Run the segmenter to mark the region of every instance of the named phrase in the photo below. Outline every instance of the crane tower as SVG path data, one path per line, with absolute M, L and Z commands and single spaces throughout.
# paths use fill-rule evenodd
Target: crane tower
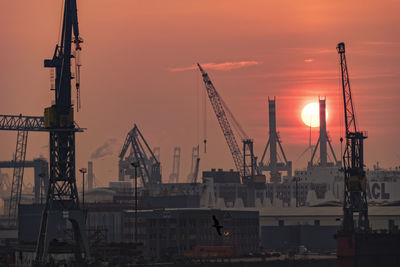
M 286 156 L 283 149 L 279 135 L 276 128 L 276 101 L 275 97 L 272 99 L 268 98 L 269 114 L 269 138 L 267 144 L 265 148 L 258 167 L 259 171 L 270 171 L 270 181 L 273 183 L 282 183 L 281 175 L 280 171 L 286 171 L 289 179 L 292 175 L 292 162 L 287 160 Z M 279 145 L 279 149 L 283 157 L 284 162 L 278 162 L 278 150 L 277 145 Z M 268 163 L 264 163 L 264 160 L 269 147 L 270 154 Z
M 245 183 L 250 182 L 254 178 L 255 160 L 253 152 L 253 140 L 249 138 L 235 118 L 217 91 L 208 75 L 199 64 L 197 64 L 200 71 L 201 72 L 208 96 L 218 121 L 221 129 L 229 148 L 237 170 L 242 178 L 242 182 Z M 232 122 L 243 143 L 243 154 L 240 149 L 230 123 Z M 231 120 L 227 119 L 229 115 Z
M 85 214 L 80 206 L 76 182 L 75 157 L 75 133 L 77 130 L 73 119 L 74 113 L 71 97 L 71 81 L 73 78 L 71 74 L 71 60 L 74 56 L 71 52 L 73 43 L 75 46 L 75 50 L 74 54 L 79 54 L 81 49 L 80 45 L 82 41 L 79 34 L 76 0 L 64 0 L 63 23 L 60 44 L 56 45 L 53 58 L 44 61 L 44 67 L 55 69 L 55 104 L 45 110 L 44 123 L 50 134 L 49 146 L 50 150 L 50 175 L 45 206 L 42 215 L 38 239 L 36 248 L 35 265 L 42 266 L 46 264 L 49 247 L 54 239 L 60 235 L 60 225 L 65 224 L 67 220 L 71 223 L 73 232 L 73 238 L 75 242 L 74 251 L 76 262 L 84 263 L 90 257 L 87 237 L 85 227 Z M 79 79 L 75 79 L 77 91 L 79 90 Z M 79 66 L 77 70 L 79 73 Z
M 358 222 L 357 231 L 368 231 L 369 229 L 368 208 L 366 187 L 367 181 L 366 174 L 364 170 L 364 152 L 363 147 L 364 141 L 367 137 L 365 133 L 358 130 L 357 127 L 351 91 L 347 64 L 345 52 L 345 43 L 338 43 L 337 50 L 340 57 L 341 77 L 344 105 L 345 127 L 346 131 L 345 136 L 346 142 L 343 157 L 344 183 L 344 198 L 343 207 L 344 215 L 342 229 L 345 232 L 353 233 L 355 229 L 354 220 L 355 213 L 358 213 Z
M 326 129 L 326 99 L 319 99 L 319 113 L 320 125 L 319 129 L 320 131 L 318 140 L 316 146 L 315 146 L 310 160 L 309 165 L 312 166 L 317 151 L 319 146 L 320 154 L 320 161 L 319 166 L 324 167 L 325 167 L 330 164 L 332 164 L 328 162 L 328 154 L 327 145 L 329 145 L 330 151 L 332 156 L 334 160 L 334 164 L 337 165 L 341 163 L 339 162 L 338 162 L 335 154 L 330 140 Z
M 174 183 L 178 183 L 180 174 L 180 166 L 181 148 L 179 147 L 174 147 L 173 156 L 172 172 L 171 173 L 169 177 L 169 182 Z

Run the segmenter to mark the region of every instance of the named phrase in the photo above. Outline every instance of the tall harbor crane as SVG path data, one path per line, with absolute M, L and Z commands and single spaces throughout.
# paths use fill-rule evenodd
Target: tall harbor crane
M 43 117 L 34 117 L 28 118 L 24 116 L 0 115 L 0 130 L 13 130 L 17 131 L 17 137 L 16 148 L 15 153 L 13 159 L 13 175 L 11 185 L 10 198 L 8 210 L 8 225 L 11 227 L 17 227 L 17 211 L 21 198 L 23 181 L 24 171 L 24 165 L 26 154 L 29 127 L 32 122 L 36 127 L 40 127 L 43 122 Z
M 199 145 L 192 148 L 191 165 L 190 172 L 187 177 L 189 182 L 196 183 L 199 169 L 200 158 L 199 155 Z
M 169 182 L 176 183 L 178 183 L 180 174 L 180 164 L 181 152 L 181 148 L 179 147 L 174 147 L 173 155 L 172 170 L 172 171 L 169 177 Z
M 13 175 L 11 187 L 11 191 L 10 198 L 8 214 L 9 222 L 8 222 L 10 226 L 17 226 L 17 209 L 21 199 L 23 181 L 24 169 L 24 165 L 26 154 L 28 131 L 24 130 L 18 130 L 17 135 L 17 139 L 16 148 L 13 161 L 14 164 L 13 169 Z
M 153 152 L 150 148 L 147 142 L 142 134 L 136 124 L 134 124 L 134 127 L 129 131 L 127 135 L 123 146 L 119 156 L 119 180 L 123 182 L 125 175 L 129 175 L 132 178 L 136 178 L 134 171 L 131 167 L 131 163 L 138 162 L 138 166 L 137 175 L 141 178 L 142 184 L 145 187 L 161 183 L 161 176 L 160 163 Z M 126 157 L 129 147 L 131 152 Z
M 255 160 L 253 152 L 253 141 L 249 138 L 235 118 L 215 88 L 208 75 L 203 69 L 199 63 L 197 65 L 202 75 L 208 96 L 220 126 L 233 158 L 237 170 L 242 178 L 242 184 L 251 181 L 254 176 L 255 168 Z M 243 143 L 243 154 L 240 149 L 235 136 L 232 130 L 228 114 L 233 124 Z
M 0 130 L 11 131 L 17 131 L 17 137 L 16 152 L 11 163 L 13 170 L 13 175 L 10 196 L 10 201 L 8 209 L 8 222 L 10 227 L 17 227 L 18 214 L 17 210 L 20 203 L 22 191 L 24 173 L 24 169 L 26 166 L 25 158 L 28 140 L 28 132 L 48 132 L 51 130 L 45 127 L 45 120 L 43 116 L 25 116 L 21 115 L 0 115 Z M 76 125 L 74 131 L 79 132 L 84 131 Z M 37 196 L 37 187 L 35 190 L 35 199 Z M 45 173 L 49 173 L 47 169 Z M 47 181 L 43 182 L 47 185 Z M 30 162 L 28 167 L 31 167 Z
M 276 101 L 275 97 L 272 99 L 268 98 L 269 114 L 269 137 L 267 143 L 260 161 L 258 167 L 258 171 L 270 171 L 270 183 L 282 183 L 281 175 L 281 171 L 286 171 L 288 178 L 292 178 L 292 162 L 287 160 L 286 156 L 284 152 L 279 134 L 276 128 Z M 277 147 L 279 144 L 279 150 L 283 158 L 283 162 L 278 162 L 278 151 Z M 266 157 L 269 148 L 269 162 L 265 163 L 264 161 Z
M 367 231 L 370 229 L 369 224 L 366 186 L 367 182 L 366 174 L 364 168 L 364 154 L 363 145 L 364 141 L 367 137 L 365 133 L 357 129 L 355 114 L 352 97 L 345 51 L 345 43 L 338 43 L 337 50 L 340 56 L 341 77 L 344 105 L 345 127 L 345 136 L 346 142 L 343 157 L 344 183 L 344 198 L 343 207 L 344 215 L 342 229 L 345 232 L 351 233 L 355 231 L 354 218 L 355 213 L 358 213 L 358 218 L 357 231 Z
M 33 168 L 34 172 L 34 197 L 35 203 L 40 203 L 46 191 L 45 190 L 48 186 L 47 181 L 48 183 L 48 162 L 43 158 L 37 158 L 30 161 L 28 160 L 17 162 L 15 160 L 7 161 L 0 161 L 0 169 L 5 168 L 19 168 L 23 166 L 24 169 L 29 168 Z M 20 186 L 23 186 L 22 181 Z M 16 219 L 15 223 L 18 221 Z M 0 175 L 1 178 L 1 172 Z
M 329 148 L 334 161 L 333 163 L 336 165 L 340 164 L 340 162 L 338 162 L 332 146 L 331 141 L 328 135 L 328 133 L 326 129 L 326 99 L 319 99 L 319 113 L 320 124 L 319 128 L 320 132 L 317 142 L 313 150 L 309 165 L 312 166 L 318 147 L 319 147 L 320 151 L 320 161 L 319 165 L 325 167 L 329 164 L 328 161 L 328 154 L 327 145 L 329 145 Z
M 61 225 L 67 221 L 71 223 L 73 233 L 75 261 L 83 264 L 90 256 L 85 227 L 85 213 L 80 206 L 76 182 L 75 157 L 75 133 L 77 129 L 73 120 L 74 112 L 71 97 L 71 82 L 73 78 L 71 74 L 71 59 L 80 52 L 82 40 L 79 34 L 76 0 L 65 0 L 64 4 L 62 30 L 60 43 L 56 45 L 52 59 L 44 60 L 44 67 L 55 70 L 55 104 L 45 109 L 44 123 L 50 134 L 49 148 L 50 152 L 50 175 L 45 206 L 42 215 L 37 245 L 34 265 L 41 266 L 46 264 L 50 246 L 53 240 L 59 237 Z M 76 79 L 76 88 L 79 93 L 79 79 Z M 80 62 L 76 69 L 79 73 Z M 72 44 L 74 44 L 74 52 L 72 53 Z M 80 77 L 78 72 L 75 77 Z

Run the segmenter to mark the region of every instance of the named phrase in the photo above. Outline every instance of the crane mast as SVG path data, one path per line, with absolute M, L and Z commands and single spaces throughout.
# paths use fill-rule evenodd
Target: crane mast
M 242 182 L 247 181 L 254 173 L 254 158 L 252 144 L 253 146 L 253 141 L 247 137 L 243 130 L 237 122 L 230 111 L 225 104 L 215 88 L 208 75 L 198 63 L 197 65 L 202 75 L 206 90 L 212 106 L 215 113 L 221 129 L 229 148 L 233 158 L 236 168 L 240 174 L 242 178 Z M 243 137 L 244 151 L 249 151 L 249 153 L 242 154 L 237 142 L 235 136 L 233 132 L 228 118 L 227 113 L 229 114 L 233 121 L 237 126 L 238 131 Z M 251 166 L 245 164 L 247 155 L 250 157 Z
M 358 222 L 357 231 L 369 231 L 368 208 L 366 186 L 367 181 L 364 166 L 364 156 L 363 145 L 364 141 L 367 137 L 365 133 L 357 130 L 357 126 L 351 92 L 349 76 L 345 52 L 345 43 L 338 43 L 337 50 L 340 56 L 341 77 L 343 93 L 345 122 L 346 136 L 345 134 L 346 142 L 343 157 L 344 185 L 344 198 L 343 207 L 344 215 L 342 228 L 344 232 L 355 232 L 354 218 L 354 214 L 358 212 Z
M 36 256 L 34 265 L 41 266 L 46 264 L 48 252 L 52 241 L 60 235 L 56 222 L 65 222 L 68 220 L 71 224 L 74 235 L 75 247 L 75 257 L 77 262 L 84 262 L 90 257 L 87 237 L 85 227 L 85 213 L 80 206 L 76 182 L 75 157 L 75 135 L 76 129 L 73 118 L 74 112 L 71 97 L 71 81 L 73 77 L 71 73 L 71 59 L 75 57 L 71 54 L 72 44 L 75 44 L 75 54 L 81 50 L 80 43 L 82 43 L 79 33 L 76 0 L 65 0 L 64 4 L 63 23 L 60 44 L 57 44 L 52 59 L 44 60 L 44 67 L 55 69 L 55 104 L 45 109 L 44 123 L 50 134 L 49 149 L 50 147 L 50 175 L 45 207 L 43 211 L 36 250 Z M 79 82 L 77 82 L 77 88 L 79 88 Z

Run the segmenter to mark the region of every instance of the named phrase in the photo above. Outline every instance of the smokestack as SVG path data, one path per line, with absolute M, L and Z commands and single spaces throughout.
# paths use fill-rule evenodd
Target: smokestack
M 93 163 L 94 162 L 90 161 L 88 163 L 88 190 L 94 189 L 93 188 Z
M 326 99 L 321 99 L 319 100 L 320 120 L 320 162 L 321 166 L 326 166 L 327 164 L 327 142 L 326 123 Z

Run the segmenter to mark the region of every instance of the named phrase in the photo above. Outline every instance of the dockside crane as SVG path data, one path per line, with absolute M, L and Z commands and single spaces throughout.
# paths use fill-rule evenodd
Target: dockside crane
M 131 164 L 137 162 L 138 169 L 137 174 L 140 178 L 144 187 L 148 187 L 154 184 L 161 184 L 161 176 L 160 163 L 156 156 L 153 152 L 136 124 L 134 124 L 134 127 L 129 131 L 127 135 L 123 146 L 119 156 L 119 180 L 124 182 L 125 175 L 129 175 L 133 179 L 135 179 L 134 175 L 135 175 L 134 171 L 131 166 Z M 130 150 L 128 156 L 125 155 L 130 147 Z
M 199 145 L 192 148 L 191 166 L 190 171 L 190 172 L 187 177 L 189 182 L 193 183 L 197 183 L 197 180 L 199 168 L 200 159 L 199 154 L 199 149 L 200 151 Z
M 345 44 L 340 42 L 337 46 L 337 50 L 340 57 L 341 77 L 344 106 L 345 128 L 345 148 L 343 156 L 344 186 L 343 219 L 342 230 L 346 233 L 353 233 L 355 230 L 360 231 L 367 231 L 370 229 L 368 215 L 368 208 L 366 186 L 367 182 L 366 173 L 364 169 L 364 152 L 363 147 L 364 141 L 367 137 L 366 133 L 358 130 L 356 120 L 351 91 L 350 82 L 346 58 L 345 51 Z M 354 215 L 358 212 L 358 223 L 356 229 L 354 222 Z
M 242 183 L 247 183 L 253 180 L 255 173 L 256 160 L 253 151 L 253 140 L 249 138 L 235 118 L 221 97 L 218 93 L 208 75 L 201 66 L 200 64 L 197 64 L 202 76 L 208 96 L 218 121 L 221 129 L 229 148 L 237 170 L 242 178 Z M 243 143 L 243 154 L 240 149 L 230 123 L 232 122 Z M 232 119 L 228 120 L 228 115 Z
M 282 183 L 281 171 L 287 171 L 287 176 L 290 180 L 292 177 L 292 162 L 287 160 L 282 144 L 276 125 L 276 101 L 275 97 L 272 99 L 268 98 L 269 116 L 269 137 L 267 143 L 260 161 L 258 167 L 258 172 L 266 171 L 270 171 L 270 183 Z M 278 152 L 279 150 L 284 160 L 280 162 L 278 160 Z M 269 149 L 269 162 L 265 162 L 266 154 Z M 279 149 L 277 148 L 279 144 Z
M 43 116 L 25 116 L 21 115 L 0 115 L 0 130 L 7 131 L 17 131 L 17 138 L 16 149 L 12 163 L 13 172 L 13 176 L 11 184 L 10 199 L 8 210 L 8 221 L 9 227 L 16 227 L 18 219 L 18 206 L 20 203 L 22 191 L 25 163 L 25 159 L 28 141 L 28 132 L 48 132 L 51 130 L 45 127 L 45 120 Z M 80 132 L 84 131 L 75 124 L 74 132 Z
M 81 209 L 78 194 L 76 183 L 75 154 L 75 133 L 77 129 L 73 119 L 74 115 L 71 93 L 71 82 L 73 78 L 71 71 L 71 60 L 80 52 L 82 40 L 80 36 L 79 31 L 76 0 L 65 0 L 64 4 L 61 37 L 60 43 L 56 45 L 52 59 L 44 60 L 44 67 L 55 70 L 55 104 L 45 109 L 44 123 L 50 134 L 49 148 L 50 152 L 50 174 L 46 200 L 42 215 L 36 250 L 34 265 L 39 266 L 46 265 L 48 252 L 53 240 L 60 237 L 60 228 L 69 221 L 72 227 L 74 244 L 73 250 L 77 264 L 85 264 L 90 256 L 85 226 L 85 212 Z M 76 73 L 76 88 L 79 93 L 79 73 Z M 75 70 L 79 71 L 80 63 Z M 74 45 L 74 51 L 72 54 L 72 45 Z
M 181 148 L 179 147 L 174 147 L 173 154 L 172 171 L 169 177 L 169 182 L 176 183 L 178 183 L 180 174 L 180 164 L 181 152 Z

